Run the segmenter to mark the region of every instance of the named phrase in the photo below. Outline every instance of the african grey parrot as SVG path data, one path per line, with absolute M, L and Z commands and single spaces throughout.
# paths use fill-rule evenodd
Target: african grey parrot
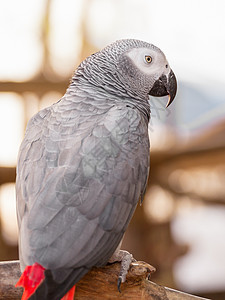
M 140 198 L 142 202 L 146 186 L 149 168 L 149 148 L 148 123 L 150 116 L 149 95 L 158 96 L 169 95 L 168 106 L 175 97 L 177 85 L 175 76 L 161 50 L 153 45 L 137 40 L 128 39 L 117 41 L 87 58 L 79 65 L 64 96 L 56 103 L 34 115 L 27 125 L 25 137 L 20 148 L 16 184 L 18 221 L 20 234 L 19 241 L 19 252 L 22 275 L 17 285 L 25 286 L 24 299 L 60 299 L 94 266 L 103 266 L 113 257 L 121 257 L 118 248 Z M 122 254 L 122 263 L 119 284 L 126 279 L 126 252 L 124 262 Z

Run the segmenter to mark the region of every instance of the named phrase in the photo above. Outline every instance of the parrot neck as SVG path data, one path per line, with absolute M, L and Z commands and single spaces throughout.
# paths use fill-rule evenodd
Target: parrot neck
M 106 99 L 110 99 L 109 106 L 113 105 L 113 103 L 118 104 L 124 104 L 133 108 L 137 108 L 144 116 L 148 122 L 150 118 L 150 106 L 148 101 L 148 97 L 142 97 L 133 93 L 128 89 L 123 86 L 120 80 L 118 80 L 116 76 L 112 76 L 112 73 L 103 73 L 103 77 L 94 76 L 93 72 L 93 68 L 89 69 L 85 68 L 85 60 L 78 68 L 75 73 L 67 90 L 67 93 L 76 95 L 77 94 L 81 95 L 81 91 L 86 97 L 91 97 L 95 101 Z
M 144 99 L 138 98 L 128 94 L 120 89 L 116 94 L 115 89 L 111 89 L 105 86 L 98 86 L 91 84 L 86 80 L 81 80 L 81 78 L 78 79 L 74 76 L 73 80 L 67 90 L 66 94 L 69 94 L 75 97 L 77 96 L 80 97 L 83 95 L 83 99 L 91 98 L 97 105 L 97 102 L 101 103 L 104 99 L 106 110 L 113 106 L 128 106 L 138 110 L 144 117 L 148 124 L 150 117 L 150 106 L 148 101 Z

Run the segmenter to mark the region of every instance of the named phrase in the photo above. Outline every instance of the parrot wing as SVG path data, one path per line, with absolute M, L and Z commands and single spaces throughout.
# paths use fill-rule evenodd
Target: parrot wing
M 62 283 L 75 268 L 78 277 L 77 281 L 83 276 L 82 267 L 86 273 L 92 266 L 105 265 L 117 247 L 132 216 L 140 196 L 144 190 L 147 179 L 149 162 L 149 141 L 146 133 L 147 125 L 140 113 L 132 108 L 128 107 L 109 107 L 106 112 L 104 106 L 92 107 L 95 112 L 94 116 L 92 111 L 87 114 L 87 107 L 76 101 L 76 110 L 73 102 L 64 100 L 63 104 L 60 102 L 50 108 L 43 110 L 32 118 L 28 126 L 24 141 L 21 146 L 17 174 L 17 193 L 18 215 L 20 230 L 20 257 L 22 266 L 31 265 L 36 262 L 51 270 L 55 281 Z

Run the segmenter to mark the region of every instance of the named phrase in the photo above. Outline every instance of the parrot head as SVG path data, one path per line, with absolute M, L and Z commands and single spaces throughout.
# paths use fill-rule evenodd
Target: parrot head
M 93 86 L 102 88 L 109 93 L 124 97 L 131 97 L 140 100 L 149 100 L 149 95 L 152 96 L 160 97 L 168 95 L 169 99 L 167 105 L 168 106 L 171 104 L 175 97 L 177 88 L 177 83 L 176 78 L 163 52 L 158 47 L 143 41 L 132 39 L 123 39 L 115 42 L 102 49 L 102 50 L 93 54 L 85 59 L 78 68 L 72 81 L 72 86 L 76 82 L 82 73 L 83 77 L 90 82 Z

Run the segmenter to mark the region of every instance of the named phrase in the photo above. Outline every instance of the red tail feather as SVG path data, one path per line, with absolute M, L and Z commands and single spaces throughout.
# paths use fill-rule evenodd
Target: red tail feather
M 67 293 L 63 298 L 60 299 L 62 300 L 73 300 L 74 298 L 75 291 L 76 285 L 74 285 Z
M 43 280 L 44 278 L 44 270 L 45 270 L 42 266 L 37 263 L 35 263 L 31 266 L 27 266 L 24 271 L 16 285 L 16 287 L 20 286 L 24 287 L 24 290 L 23 295 L 21 300 L 26 300 L 32 295 Z
M 21 300 L 27 300 L 35 291 L 44 279 L 45 277 L 44 273 L 45 269 L 40 264 L 36 263 L 35 263 L 31 266 L 27 266 L 21 276 L 19 280 L 15 285 L 16 287 L 20 286 L 24 287 L 24 291 Z M 73 300 L 75 291 L 75 285 L 74 285 L 61 300 Z

